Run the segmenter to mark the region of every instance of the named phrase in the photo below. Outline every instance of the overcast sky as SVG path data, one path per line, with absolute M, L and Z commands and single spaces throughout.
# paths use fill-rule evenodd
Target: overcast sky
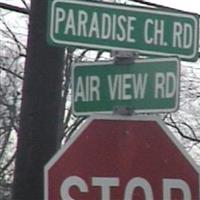
M 24 7 L 22 1 L 20 0 L 0 0 L 0 2 L 10 4 L 19 6 Z M 29 2 L 26 0 L 25 0 L 25 2 Z
M 157 3 L 163 5 L 176 8 L 187 11 L 196 13 L 200 14 L 200 10 L 199 1 L 197 0 L 149 0 L 149 2 Z

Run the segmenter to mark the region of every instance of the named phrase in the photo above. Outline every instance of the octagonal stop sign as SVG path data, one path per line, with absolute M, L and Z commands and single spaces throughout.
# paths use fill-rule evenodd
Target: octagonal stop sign
M 159 118 L 151 117 L 122 117 L 121 116 L 96 116 L 90 117 L 87 121 L 74 135 L 67 143 L 64 148 L 57 153 L 49 162 L 45 167 L 45 200 L 199 200 L 199 175 L 198 168 L 173 135 Z

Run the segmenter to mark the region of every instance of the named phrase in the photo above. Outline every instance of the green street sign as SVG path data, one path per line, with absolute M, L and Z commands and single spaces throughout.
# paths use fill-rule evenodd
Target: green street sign
M 191 14 L 179 12 L 174 12 L 149 8 L 143 7 L 137 7 L 97 2 L 70 0 L 49 0 L 48 23 L 48 36 L 47 36 L 49 44 L 64 46 L 68 45 L 95 48 L 136 51 L 145 54 L 165 56 L 179 56 L 182 60 L 197 61 L 198 43 L 199 21 L 197 16 Z
M 73 67 L 72 74 L 72 96 L 73 112 L 77 115 L 88 115 L 95 112 L 111 113 L 116 108 L 128 108 L 137 113 L 166 112 L 176 111 L 178 107 L 179 91 L 179 59 L 171 57 L 171 58 L 136 60 L 133 64 L 115 64 L 111 62 L 84 63 L 80 63 Z

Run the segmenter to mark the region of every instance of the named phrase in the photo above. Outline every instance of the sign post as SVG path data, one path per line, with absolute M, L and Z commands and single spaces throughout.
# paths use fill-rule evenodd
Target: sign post
M 179 96 L 179 60 L 176 58 L 166 58 L 162 59 L 155 59 L 135 60 L 135 62 L 131 64 L 116 64 L 109 62 L 86 64 L 85 65 L 81 63 L 73 68 L 72 79 L 72 98 L 73 110 L 76 115 L 87 115 L 95 112 L 112 113 L 115 108 L 127 107 L 137 113 L 164 112 L 169 112 L 174 111 L 178 108 Z
M 50 44 L 65 46 L 67 45 L 78 46 L 93 48 L 97 48 L 135 51 L 144 54 L 157 55 L 164 56 L 175 55 L 185 60 L 196 61 L 197 59 L 198 45 L 198 34 L 199 30 L 198 26 L 199 22 L 197 16 L 186 13 L 176 12 L 140 7 L 127 6 L 97 2 L 66 0 L 49 0 L 48 29 L 48 40 Z
M 70 200 L 74 199 L 81 200 L 85 199 L 117 200 L 115 199 L 126 200 L 132 199 L 149 200 L 170 200 L 174 199 L 189 200 L 195 200 L 200 199 L 199 192 L 199 172 L 198 168 L 188 154 L 186 153 L 177 140 L 160 119 L 155 117 L 146 117 L 142 116 L 132 117 L 110 116 L 93 116 L 86 122 L 82 128 L 78 130 L 70 140 L 66 143 L 65 147 L 56 154 L 45 167 L 45 200 L 65 199 Z

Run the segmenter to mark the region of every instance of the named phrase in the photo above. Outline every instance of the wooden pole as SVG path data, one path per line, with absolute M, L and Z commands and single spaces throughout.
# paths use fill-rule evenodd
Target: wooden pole
M 27 58 L 26 60 L 24 77 L 20 124 L 20 129 L 18 137 L 17 153 L 16 158 L 13 193 L 13 200 L 43 200 L 43 169 L 45 164 L 56 151 L 57 141 L 57 134 L 59 122 L 59 115 L 61 99 L 61 90 L 63 66 L 64 49 L 62 48 L 50 47 L 46 41 L 46 29 L 47 25 L 46 21 L 47 17 L 47 5 L 48 1 L 38 0 L 32 0 L 30 15 L 30 22 L 28 40 Z

